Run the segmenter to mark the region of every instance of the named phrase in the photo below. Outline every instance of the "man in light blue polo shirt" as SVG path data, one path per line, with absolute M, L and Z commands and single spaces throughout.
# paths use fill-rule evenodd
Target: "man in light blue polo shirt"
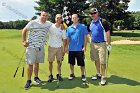
M 74 71 L 75 59 L 77 59 L 77 65 L 81 67 L 81 76 L 82 81 L 86 81 L 85 72 L 84 74 L 85 70 L 84 54 L 86 50 L 87 41 L 87 37 L 88 33 L 86 26 L 84 24 L 80 24 L 78 21 L 79 19 L 77 14 L 73 14 L 72 17 L 73 24 L 70 26 L 68 28 L 66 33 L 67 37 L 67 47 L 69 47 L 68 52 L 69 50 L 68 59 L 70 65 L 71 73 L 69 78 L 67 79 L 71 80 L 74 79 L 75 75 L 74 76 Z
M 93 79 L 91 80 L 96 80 L 101 78 L 101 85 L 105 85 L 106 83 L 106 78 L 105 74 L 106 68 L 106 42 L 108 43 L 107 48 L 109 52 L 111 48 L 111 46 L 110 31 L 108 23 L 100 18 L 98 11 L 96 8 L 92 8 L 90 11 L 91 17 L 93 19 L 89 27 L 89 28 L 91 32 L 89 36 L 91 44 L 90 56 L 92 61 L 95 61 L 95 63 L 97 74 L 91 78 Z M 101 75 L 100 72 L 100 66 L 101 68 Z

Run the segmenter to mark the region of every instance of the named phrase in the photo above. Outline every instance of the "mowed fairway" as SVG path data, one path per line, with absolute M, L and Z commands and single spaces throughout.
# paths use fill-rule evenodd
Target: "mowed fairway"
M 95 74 L 95 67 L 93 62 L 91 62 L 89 52 L 89 43 L 87 47 L 86 57 L 85 62 L 86 60 L 86 74 L 89 84 L 85 85 L 82 83 L 81 78 L 80 68 L 77 66 L 75 66 L 75 73 L 76 77 L 74 80 L 70 81 L 66 78 L 69 76 L 70 72 L 69 65 L 67 62 L 67 53 L 65 56 L 64 60 L 62 64 L 62 75 L 64 79 L 65 80 L 59 83 L 60 87 L 58 88 L 54 87 L 57 85 L 57 81 L 50 83 L 47 82 L 49 73 L 48 69 L 47 52 L 47 44 L 45 47 L 45 63 L 40 65 L 40 70 L 39 75 L 42 81 L 43 81 L 41 85 L 38 85 L 33 82 L 32 87 L 28 90 L 24 90 L 24 86 L 26 81 L 26 65 L 25 66 L 25 75 L 23 78 L 22 75 L 22 69 L 24 65 L 22 61 L 19 67 L 17 74 L 15 78 L 13 76 L 18 65 L 21 57 L 24 51 L 24 48 L 22 44 L 21 31 L 17 30 L 0 30 L 0 86 L 0 93 L 52 93 L 50 92 L 57 93 L 139 93 L 140 91 L 140 45 L 112 45 L 112 48 L 109 60 L 108 69 L 108 84 L 105 86 L 101 86 L 99 85 L 99 81 L 93 81 L 91 80 L 91 76 Z M 55 79 L 56 77 L 56 62 L 54 62 L 53 73 Z M 32 79 L 33 81 L 33 76 Z

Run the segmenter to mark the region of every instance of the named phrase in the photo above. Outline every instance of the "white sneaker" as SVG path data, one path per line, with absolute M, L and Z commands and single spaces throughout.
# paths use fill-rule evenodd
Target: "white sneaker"
M 75 77 L 75 75 L 74 74 L 70 74 L 70 77 L 68 77 L 69 80 L 73 80 Z
M 82 75 L 82 81 L 85 82 L 86 80 L 86 79 L 85 75 Z
M 91 79 L 94 80 L 101 79 L 101 74 L 96 74 L 94 77 L 93 75 Z
M 101 85 L 105 85 L 106 83 L 106 79 L 102 77 L 101 80 Z

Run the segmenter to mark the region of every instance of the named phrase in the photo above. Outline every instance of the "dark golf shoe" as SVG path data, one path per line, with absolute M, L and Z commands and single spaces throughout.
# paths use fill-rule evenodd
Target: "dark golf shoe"
M 49 77 L 48 82 L 52 82 L 54 80 L 53 75 L 49 75 Z
M 28 90 L 30 87 L 32 82 L 30 81 L 32 80 L 27 80 L 26 85 L 24 87 L 25 90 Z
M 63 81 L 62 76 L 59 74 L 56 75 L 57 79 L 57 80 L 62 81 Z
M 42 83 L 41 82 L 41 80 L 37 77 L 34 78 L 34 82 L 36 82 L 38 84 Z

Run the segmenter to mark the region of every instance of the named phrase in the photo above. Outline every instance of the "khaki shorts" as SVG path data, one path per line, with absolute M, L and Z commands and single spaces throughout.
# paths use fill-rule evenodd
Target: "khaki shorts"
M 26 50 L 26 63 L 29 64 L 40 63 L 44 63 L 44 57 L 45 53 L 44 52 L 44 47 L 36 48 L 27 47 Z
M 63 47 L 58 48 L 54 48 L 49 46 L 48 49 L 48 60 L 49 62 L 53 62 L 55 60 L 55 56 L 57 61 L 61 61 L 62 59 L 63 51 Z
M 94 43 L 92 42 L 90 46 L 90 57 L 92 61 L 98 61 L 102 64 L 106 64 L 106 42 L 98 43 Z

